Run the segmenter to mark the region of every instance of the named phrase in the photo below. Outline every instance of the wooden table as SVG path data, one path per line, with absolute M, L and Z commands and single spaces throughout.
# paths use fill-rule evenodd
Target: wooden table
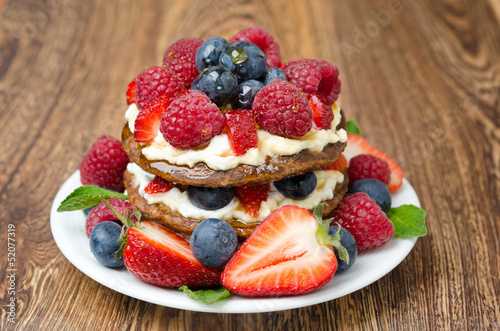
M 0 0 L 0 102 L 2 150 L 0 154 L 1 224 L 2 270 L 8 270 L 7 247 L 9 224 L 15 225 L 16 253 L 15 293 L 16 307 L 15 325 L 8 322 L 11 279 L 7 271 L 0 276 L 2 307 L 1 328 L 29 330 L 98 329 L 202 329 L 219 327 L 244 329 L 475 330 L 499 330 L 500 321 L 500 4 L 497 0 L 469 1 L 380 0 L 336 1 L 152 1 Z M 168 308 L 133 299 L 104 287 L 75 268 L 60 252 L 52 236 L 48 220 L 51 204 L 60 186 L 77 169 L 84 153 L 102 133 L 119 137 L 124 120 L 126 86 L 144 67 L 159 63 L 168 45 L 183 37 L 228 37 L 252 24 L 267 28 L 280 43 L 284 61 L 305 58 L 325 59 L 339 66 L 342 83 L 341 103 L 349 117 L 356 117 L 367 138 L 399 162 L 427 212 L 428 236 L 418 240 L 410 255 L 388 275 L 363 289 L 333 301 L 293 310 L 255 314 L 210 314 Z

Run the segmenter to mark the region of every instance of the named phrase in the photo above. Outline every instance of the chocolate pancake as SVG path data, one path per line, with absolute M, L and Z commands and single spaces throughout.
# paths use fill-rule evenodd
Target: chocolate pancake
M 165 205 L 161 204 L 156 204 L 150 205 L 138 192 L 139 186 L 134 185 L 133 175 L 127 171 L 124 173 L 124 181 L 130 202 L 141 212 L 143 218 L 163 225 L 174 231 L 182 233 L 186 235 L 190 235 L 201 220 L 186 218 L 177 212 L 173 211 Z M 336 209 L 343 199 L 348 189 L 348 176 L 344 170 L 344 182 L 336 185 L 334 192 L 334 198 L 330 200 L 325 201 L 326 205 L 323 210 L 323 216 L 331 214 Z M 257 227 L 259 223 L 251 224 L 246 224 L 236 219 L 234 219 L 228 222 L 235 230 L 239 238 L 247 238 L 253 231 Z
M 332 164 L 338 158 L 345 148 L 346 143 L 327 144 L 320 153 L 304 150 L 296 154 L 288 156 L 279 156 L 267 157 L 266 162 L 258 166 L 247 165 L 243 164 L 229 170 L 212 170 L 203 163 L 199 163 L 193 167 L 172 164 L 166 161 L 149 160 L 141 153 L 144 146 L 134 140 L 134 136 L 126 123 L 122 132 L 122 142 L 125 150 L 131 159 L 145 171 L 159 176 L 169 181 L 186 185 L 203 186 L 213 187 L 254 185 L 281 180 L 287 177 L 294 176 L 317 170 Z M 342 112 L 342 119 L 337 129 L 346 128 L 345 116 Z

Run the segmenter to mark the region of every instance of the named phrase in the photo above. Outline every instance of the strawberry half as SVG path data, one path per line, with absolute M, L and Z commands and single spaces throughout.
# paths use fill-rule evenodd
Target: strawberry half
M 164 179 L 158 176 L 155 176 L 155 177 L 152 181 L 148 183 L 144 190 L 148 194 L 152 194 L 165 193 L 171 190 L 171 189 L 176 185 L 171 182 Z
M 313 114 L 313 121 L 315 129 L 321 130 L 322 129 L 331 129 L 331 123 L 334 119 L 334 115 L 332 110 L 330 106 L 323 103 L 319 99 L 316 95 L 312 95 L 309 100 L 310 106 L 312 110 Z
M 159 130 L 160 125 L 162 116 L 165 111 L 170 103 L 167 99 L 159 98 L 150 103 L 143 108 L 139 113 L 135 121 L 134 128 L 134 139 L 138 142 L 153 142 Z
M 270 189 L 270 183 L 254 186 L 241 186 L 235 188 L 235 193 L 238 198 L 244 207 L 245 208 L 245 212 L 255 218 L 259 217 L 260 206 L 262 201 L 266 201 L 268 197 L 268 193 Z
M 381 151 L 370 144 L 368 140 L 359 135 L 353 134 L 348 134 L 348 142 L 346 147 L 343 153 L 346 157 L 349 160 L 354 157 L 361 154 L 369 154 L 379 158 L 387 162 L 389 166 L 391 172 L 388 187 L 391 193 L 393 193 L 398 190 L 401 186 L 404 175 L 402 170 L 398 164 L 394 161 L 386 154 Z
M 346 158 L 342 153 L 340 156 L 333 164 L 326 167 L 321 170 L 330 170 L 341 171 L 348 167 L 348 162 Z
M 252 148 L 257 147 L 257 134 L 255 126 L 255 121 L 253 111 L 244 109 L 246 110 L 239 110 L 227 111 L 223 114 L 226 120 L 226 127 L 229 139 L 233 152 L 237 155 L 242 155 Z
M 131 105 L 131 104 L 135 103 L 135 96 L 136 82 L 137 78 L 133 78 L 135 79 L 129 84 L 127 89 L 126 96 L 127 105 Z
M 226 265 L 221 276 L 221 282 L 229 291 L 245 296 L 277 296 L 303 294 L 313 291 L 328 283 L 335 273 L 337 266 L 337 261 L 331 244 L 343 251 L 343 259 L 347 253 L 344 248 L 340 245 L 338 232 L 333 238 L 328 235 L 329 221 L 321 221 L 322 204 L 316 208 L 313 215 L 305 209 L 290 204 L 275 211 L 259 225 Z

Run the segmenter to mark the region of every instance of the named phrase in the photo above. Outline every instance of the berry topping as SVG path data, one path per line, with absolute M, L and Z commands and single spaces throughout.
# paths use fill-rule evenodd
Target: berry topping
M 303 60 L 289 62 L 283 65 L 283 69 L 288 77 L 288 80 L 294 82 L 309 97 L 313 95 L 317 95 L 321 102 L 331 106 L 338 98 L 341 88 L 341 83 L 338 78 L 339 72 L 337 68 L 332 64 L 326 61 L 311 59 L 301 59 Z
M 174 43 L 167 48 L 163 60 L 163 67 L 178 76 L 188 90 L 190 88 L 193 82 L 199 73 L 196 67 L 196 56 L 198 48 L 202 45 L 203 41 L 201 39 L 191 38 L 183 38 Z
M 134 78 L 134 79 L 128 86 L 126 94 L 126 100 L 128 105 L 135 103 L 135 98 L 136 82 L 137 78 Z
M 196 55 L 196 64 L 197 70 L 201 73 L 205 69 L 212 66 L 218 65 L 220 56 L 227 46 L 228 42 L 224 39 L 220 37 L 214 37 L 206 40 L 198 49 Z
M 319 130 L 324 129 L 331 129 L 331 124 L 334 118 L 334 115 L 330 105 L 322 103 L 317 96 L 314 95 L 310 97 L 309 101 L 313 114 L 313 119 L 314 127 Z
M 332 170 L 341 171 L 348 167 L 348 162 L 346 158 L 342 153 L 340 156 L 333 164 L 326 167 L 321 170 Z
M 87 185 L 95 185 L 119 192 L 123 192 L 125 188 L 123 182 L 123 175 L 129 162 L 128 156 L 124 150 L 121 141 L 111 136 L 100 136 L 84 157 L 80 166 L 80 175 L 82 184 Z
M 288 81 L 287 77 L 285 73 L 282 69 L 275 67 L 270 67 L 266 72 L 264 78 L 264 85 L 268 85 L 272 80 L 276 79 L 280 79 L 286 81 Z
M 232 109 L 252 109 L 253 104 L 255 96 L 264 86 L 264 84 L 257 80 L 249 80 L 243 82 L 238 85 L 238 92 L 237 97 L 233 100 L 232 105 Z
M 169 101 L 180 93 L 185 90 L 183 82 L 174 74 L 161 67 L 153 66 L 142 72 L 137 78 L 136 85 L 135 100 L 138 108 L 142 109 L 149 103 L 159 98 L 164 98 Z
M 219 187 L 215 188 L 209 187 L 205 187 L 189 186 L 187 191 L 189 200 L 195 207 L 206 210 L 215 210 L 220 209 L 226 206 L 233 200 L 234 194 L 234 188 L 230 187 Z
M 190 240 L 190 246 L 193 254 L 198 261 L 203 265 L 210 268 L 222 268 L 229 260 L 235 252 L 238 246 L 238 239 L 234 228 L 224 221 L 216 218 L 208 218 L 197 225 L 192 234 Z
M 362 154 L 352 158 L 349 163 L 348 173 L 351 184 L 361 179 L 369 178 L 376 179 L 382 182 L 387 185 L 389 182 L 391 173 L 389 167 L 388 163 L 383 160 L 372 155 L 366 154 Z
M 297 87 L 292 83 L 276 79 L 259 91 L 255 97 L 253 108 L 257 122 L 263 130 L 267 131 L 272 134 L 278 135 L 287 138 L 298 138 L 303 136 L 311 129 L 312 125 L 313 114 L 308 101 Z
M 162 117 L 160 127 L 160 131 L 163 135 L 166 141 L 176 148 L 187 149 L 203 144 L 211 140 L 211 138 L 221 133 L 225 126 L 225 120 L 223 116 L 216 105 L 212 103 L 208 97 L 203 93 L 195 90 L 190 90 L 173 100 Z
M 258 147 L 257 138 L 257 134 L 255 126 L 255 121 L 253 113 L 251 110 L 235 110 L 233 111 L 227 111 L 223 114 L 226 120 L 226 128 L 230 144 L 235 155 L 244 155 L 249 149 Z
M 87 237 L 90 237 L 92 231 L 96 225 L 102 222 L 107 221 L 114 221 L 120 225 L 123 225 L 118 219 L 116 215 L 112 211 L 104 202 L 101 202 L 92 209 L 89 214 L 86 220 L 86 225 L 85 225 Z M 131 213 L 133 212 L 133 207 L 129 201 L 119 198 L 111 198 L 106 201 L 114 208 L 114 209 L 122 215 L 126 213 L 127 211 Z M 131 218 L 135 222 L 136 220 L 135 215 Z
M 339 258 L 339 254 L 338 249 L 334 248 L 336 259 L 337 257 L 337 267 L 336 274 L 340 273 L 346 270 L 352 266 L 356 260 L 358 251 L 356 242 L 354 238 L 350 232 L 346 229 L 342 227 L 340 233 L 340 244 L 347 250 L 349 257 L 349 262 L 343 260 Z M 330 226 L 329 230 L 329 234 L 333 236 L 337 232 L 339 228 L 338 226 Z
M 238 89 L 238 81 L 235 75 L 225 68 L 221 66 L 213 66 L 204 71 L 200 76 L 199 85 L 197 89 L 207 95 L 213 103 L 215 103 L 219 108 L 229 103 L 232 99 L 236 97 Z
M 270 189 L 270 185 L 271 184 L 267 183 L 259 185 L 255 186 L 240 186 L 235 188 L 235 193 L 238 198 L 244 207 L 245 208 L 245 212 L 255 218 L 259 217 L 261 202 L 266 201 L 268 197 L 268 193 Z
M 370 198 L 375 201 L 386 214 L 390 208 L 392 203 L 392 199 L 391 194 L 388 188 L 385 184 L 380 181 L 375 179 L 368 178 L 366 179 L 362 179 L 357 181 L 349 187 L 349 193 L 354 194 L 354 193 L 363 192 L 369 195 Z
M 278 181 L 274 182 L 275 187 L 280 193 L 289 198 L 297 200 L 301 200 L 304 199 L 312 193 L 316 188 L 317 184 L 317 180 L 316 176 L 313 171 L 308 173 L 288 178 Z
M 140 142 L 153 142 L 158 132 L 160 126 L 161 120 L 162 115 L 166 110 L 170 102 L 166 99 L 161 98 L 153 101 L 145 106 L 138 114 L 134 123 L 134 137 L 135 141 Z
M 155 177 L 152 181 L 148 183 L 144 190 L 145 190 L 145 193 L 150 194 L 156 194 L 169 192 L 176 185 L 171 182 L 164 179 L 158 176 L 155 176 Z
M 379 246 L 385 243 L 394 236 L 395 231 L 393 223 L 388 219 L 386 215 L 379 207 L 375 201 L 371 200 L 369 196 L 365 193 L 356 193 L 346 197 L 335 213 L 333 218 L 332 225 L 336 225 L 337 223 L 341 226 L 346 228 L 354 237 L 358 246 L 359 251 Z
M 235 35 L 229 42 L 234 42 L 240 40 L 248 41 L 257 45 L 264 53 L 266 57 L 268 66 L 271 67 L 279 67 L 281 64 L 281 60 L 280 49 L 279 45 L 269 33 L 265 29 L 258 27 L 249 27 L 249 28 L 242 30 Z
M 389 164 L 390 172 L 390 178 L 388 186 L 389 190 L 393 193 L 401 187 L 404 175 L 402 170 L 397 163 L 386 154 L 371 145 L 368 140 L 359 135 L 355 134 L 348 134 L 348 143 L 344 152 L 345 156 L 349 160 L 357 155 L 364 154 L 369 154 L 377 157 L 385 161 Z
M 246 41 L 237 41 L 229 44 L 221 55 L 219 60 L 219 64 L 225 67 L 233 73 L 235 74 L 239 82 L 241 82 L 252 79 L 260 79 L 264 74 L 267 68 L 265 56 L 261 49 L 254 44 Z
M 114 222 L 108 221 L 104 221 L 95 226 L 90 235 L 90 249 L 97 261 L 105 266 L 116 268 L 124 265 L 123 256 L 117 261 L 115 261 L 115 253 L 119 250 L 121 245 L 118 242 L 122 229 L 120 225 Z

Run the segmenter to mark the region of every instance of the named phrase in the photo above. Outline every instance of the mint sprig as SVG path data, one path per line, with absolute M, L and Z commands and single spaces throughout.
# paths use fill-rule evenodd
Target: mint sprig
M 387 213 L 388 218 L 391 220 L 394 225 L 395 231 L 395 237 L 400 237 L 404 238 L 411 237 L 422 237 L 427 235 L 427 228 L 425 224 L 425 217 L 427 213 L 422 209 L 413 205 L 403 205 L 398 207 L 390 209 Z
M 79 210 L 94 206 L 101 202 L 101 196 L 105 199 L 116 197 L 124 199 L 128 199 L 127 195 L 123 194 L 103 188 L 98 186 L 92 185 L 86 185 L 77 188 L 64 199 L 59 206 L 57 210 L 59 212 L 72 211 Z
M 349 134 L 353 134 L 362 135 L 362 132 L 356 121 L 356 119 L 354 116 L 353 118 L 349 120 L 346 122 L 347 128 L 347 133 Z
M 221 286 L 217 288 L 211 289 L 203 289 L 194 291 L 188 288 L 188 286 L 184 285 L 179 288 L 179 290 L 184 292 L 187 295 L 193 299 L 200 301 L 206 304 L 211 304 L 215 302 L 227 298 L 232 294 L 228 290 Z

